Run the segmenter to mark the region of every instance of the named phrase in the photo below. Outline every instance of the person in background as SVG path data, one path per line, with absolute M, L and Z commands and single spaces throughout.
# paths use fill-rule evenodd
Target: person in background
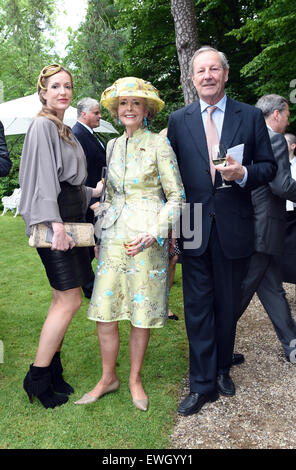
M 187 232 L 197 227 L 192 236 L 183 230 L 181 234 L 180 247 L 182 254 L 182 264 L 184 308 L 190 355 L 190 393 L 181 403 L 178 409 L 179 414 L 186 416 L 198 412 L 206 402 L 212 402 L 218 399 L 219 394 L 230 396 L 235 395 L 235 387 L 229 373 L 232 363 L 235 332 L 241 285 L 254 247 L 253 209 L 250 190 L 268 182 L 274 177 L 277 167 L 273 156 L 269 138 L 262 112 L 255 107 L 235 101 L 226 96 L 224 89 L 229 76 L 229 67 L 226 55 L 208 45 L 196 51 L 192 58 L 189 72 L 199 97 L 195 102 L 171 114 L 168 123 L 168 138 L 176 154 L 185 191 L 187 204 L 191 210 L 185 225 Z M 231 157 L 231 151 L 227 156 L 227 166 L 213 164 L 213 148 L 222 143 L 226 150 L 235 147 L 241 150 L 242 163 Z M 222 184 L 220 172 L 226 181 L 226 187 L 217 189 Z M 195 209 L 202 205 L 201 216 Z
M 35 359 L 26 376 L 23 385 L 30 401 L 35 395 L 45 408 L 53 408 L 67 402 L 69 394 L 74 392 L 73 387 L 64 381 L 62 374 L 63 370 L 60 358 L 60 353 L 67 328 L 81 304 L 81 286 L 90 281 L 93 276 L 88 248 L 78 248 L 69 234 L 65 232 L 63 222 L 85 222 L 85 213 L 91 197 L 99 197 L 103 188 L 100 181 L 95 189 L 84 186 L 87 175 L 85 155 L 81 146 L 69 127 L 63 123 L 64 113 L 70 105 L 72 97 L 73 81 L 71 73 L 59 64 L 52 64 L 41 69 L 38 81 L 38 93 L 42 105 L 42 109 L 29 127 L 25 139 L 21 159 L 19 176 L 21 191 L 20 212 L 25 222 L 27 236 L 30 236 L 32 226 L 39 223 L 46 223 L 53 234 L 51 248 L 36 248 L 45 269 L 52 291 L 52 301 L 42 329 Z
M 87 178 L 84 185 L 95 188 L 98 182 L 101 178 L 103 168 L 106 164 L 106 152 L 105 145 L 93 130 L 101 125 L 100 124 L 101 113 L 98 101 L 92 98 L 87 97 L 80 100 L 77 104 L 77 115 L 78 119 L 72 129 L 72 132 L 80 143 L 85 153 L 87 164 Z M 90 298 L 92 293 L 94 277 L 94 273 L 92 280 L 86 285 L 82 286 L 85 297 Z M 94 225 L 94 212 L 88 207 L 86 215 L 86 222 L 93 223 Z M 94 247 L 89 248 L 91 262 L 94 258 Z M 89 205 L 91 205 L 97 202 L 98 198 L 92 198 Z
M 8 175 L 10 171 L 12 164 L 11 160 L 10 160 L 6 142 L 5 138 L 4 129 L 2 122 L 0 120 L 0 176 L 3 177 Z
M 177 264 L 180 252 L 178 245 L 177 239 L 171 237 L 170 235 L 169 242 L 169 264 L 168 271 L 169 287 L 169 291 L 170 291 L 174 281 L 175 274 L 176 268 L 176 264 Z M 173 313 L 169 308 L 168 313 L 168 319 L 177 320 L 179 319 L 177 315 L 173 314 Z M 166 137 L 167 135 L 167 128 L 163 128 L 159 133 L 161 135 Z
M 296 136 L 293 134 L 289 133 L 285 133 L 285 135 L 284 136 L 287 142 L 289 155 L 289 159 L 291 164 L 294 165 L 295 160 L 296 139 Z
M 273 325 L 288 360 L 295 347 L 291 341 L 296 339 L 296 324 L 291 315 L 290 307 L 287 301 L 283 285 L 282 268 L 281 263 L 284 250 L 286 226 L 285 220 L 286 214 L 286 199 L 291 200 L 292 207 L 296 200 L 296 182 L 291 175 L 288 149 L 286 140 L 283 134 L 289 124 L 289 117 L 290 113 L 288 101 L 284 97 L 271 93 L 260 98 L 255 106 L 263 112 L 268 130 L 275 159 L 278 166 L 275 178 L 270 182 L 252 191 L 252 200 L 254 208 L 255 226 L 255 251 L 251 258 L 247 274 L 244 280 L 239 311 L 239 319 L 247 307 L 256 292 Z
M 129 388 L 134 406 L 143 411 L 148 410 L 149 400 L 143 386 L 141 376 L 142 366 L 150 335 L 150 329 L 163 327 L 167 318 L 168 310 L 168 234 L 179 213 L 184 195 L 183 188 L 175 155 L 166 138 L 150 131 L 148 127 L 150 120 L 163 108 L 164 103 L 159 97 L 158 90 L 148 82 L 136 77 L 125 77 L 118 80 L 102 94 L 101 103 L 125 129 L 123 135 L 107 144 L 107 154 L 106 211 L 102 224 L 102 234 L 95 283 L 88 313 L 89 319 L 96 321 L 102 361 L 102 376 L 96 386 L 75 403 L 81 405 L 95 402 L 106 393 L 116 391 L 119 386 L 116 364 L 120 341 L 118 326 L 119 321 L 128 320 L 131 324 L 129 345 L 130 349 L 130 363 Z
M 284 247 L 284 252 L 279 262 L 282 268 L 282 277 L 284 282 L 296 284 L 296 211 L 296 204 L 291 201 L 287 201 L 286 208 L 286 227 Z M 286 132 L 285 137 L 288 147 L 291 172 L 292 177 L 296 180 L 296 159 L 295 155 L 296 141 L 296 135 Z

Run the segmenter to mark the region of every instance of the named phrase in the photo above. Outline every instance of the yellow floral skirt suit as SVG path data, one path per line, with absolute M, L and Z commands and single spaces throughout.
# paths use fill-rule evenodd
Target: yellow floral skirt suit
M 88 312 L 88 318 L 96 321 L 107 322 L 129 319 L 134 326 L 145 328 L 162 327 L 166 321 L 168 309 L 168 232 L 179 217 L 182 203 L 185 199 L 183 187 L 175 155 L 168 141 L 165 137 L 150 132 L 147 128 L 139 129 L 129 139 L 126 133 L 117 139 L 109 142 L 107 148 L 107 159 L 109 163 L 105 202 L 106 212 L 103 219 L 101 240 L 94 288 Z M 125 245 L 142 232 L 148 232 L 157 239 L 152 245 L 133 257 L 127 256 Z

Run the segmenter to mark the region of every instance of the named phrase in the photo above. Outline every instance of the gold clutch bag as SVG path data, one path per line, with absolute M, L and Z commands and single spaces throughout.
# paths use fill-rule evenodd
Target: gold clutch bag
M 65 230 L 73 239 L 77 247 L 86 247 L 95 245 L 94 232 L 94 228 L 93 224 L 89 223 L 78 223 L 74 222 L 72 223 L 64 223 Z M 40 223 L 33 226 L 29 240 L 29 244 L 31 247 L 42 248 L 50 248 L 53 234 L 52 228 L 46 224 Z

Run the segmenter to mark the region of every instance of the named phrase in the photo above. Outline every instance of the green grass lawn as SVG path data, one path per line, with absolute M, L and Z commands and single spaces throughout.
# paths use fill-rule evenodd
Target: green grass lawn
M 118 374 L 121 384 L 118 392 L 104 396 L 94 404 L 85 406 L 75 406 L 74 402 L 93 387 L 98 380 L 101 372 L 100 356 L 95 323 L 86 318 L 89 299 L 84 298 L 81 308 L 72 322 L 65 338 L 62 354 L 64 377 L 75 389 L 68 402 L 61 407 L 45 410 L 37 399 L 30 403 L 23 389 L 23 380 L 29 366 L 33 362 L 41 329 L 51 298 L 51 290 L 42 265 L 36 251 L 28 246 L 28 241 L 24 231 L 24 223 L 20 215 L 15 218 L 9 213 L 0 218 L 1 249 L 0 254 L 1 297 L 0 308 L 0 336 L 4 349 L 3 361 L 0 365 L 0 449 L 166 449 L 170 447 L 169 438 L 174 426 L 179 391 L 183 377 L 187 372 L 187 342 L 184 323 L 180 265 L 178 265 L 175 280 L 170 297 L 170 309 L 179 316 L 179 321 L 168 321 L 164 329 L 151 329 L 151 338 L 145 358 L 142 375 L 144 387 L 149 397 L 150 407 L 146 413 L 139 411 L 132 403 L 128 388 L 129 362 L 128 342 L 129 332 L 129 322 L 120 322 L 121 344 L 118 360 Z

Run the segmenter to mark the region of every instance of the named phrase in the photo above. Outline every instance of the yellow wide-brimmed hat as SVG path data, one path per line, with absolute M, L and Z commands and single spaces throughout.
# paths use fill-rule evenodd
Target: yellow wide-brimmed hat
M 119 79 L 114 82 L 112 86 L 108 87 L 101 95 L 101 103 L 104 107 L 110 111 L 114 111 L 114 106 L 118 103 L 117 99 L 121 96 L 131 96 L 145 98 L 149 101 L 155 112 L 161 111 L 165 104 L 159 97 L 159 93 L 157 89 L 149 82 L 139 78 L 133 77 L 125 77 Z

